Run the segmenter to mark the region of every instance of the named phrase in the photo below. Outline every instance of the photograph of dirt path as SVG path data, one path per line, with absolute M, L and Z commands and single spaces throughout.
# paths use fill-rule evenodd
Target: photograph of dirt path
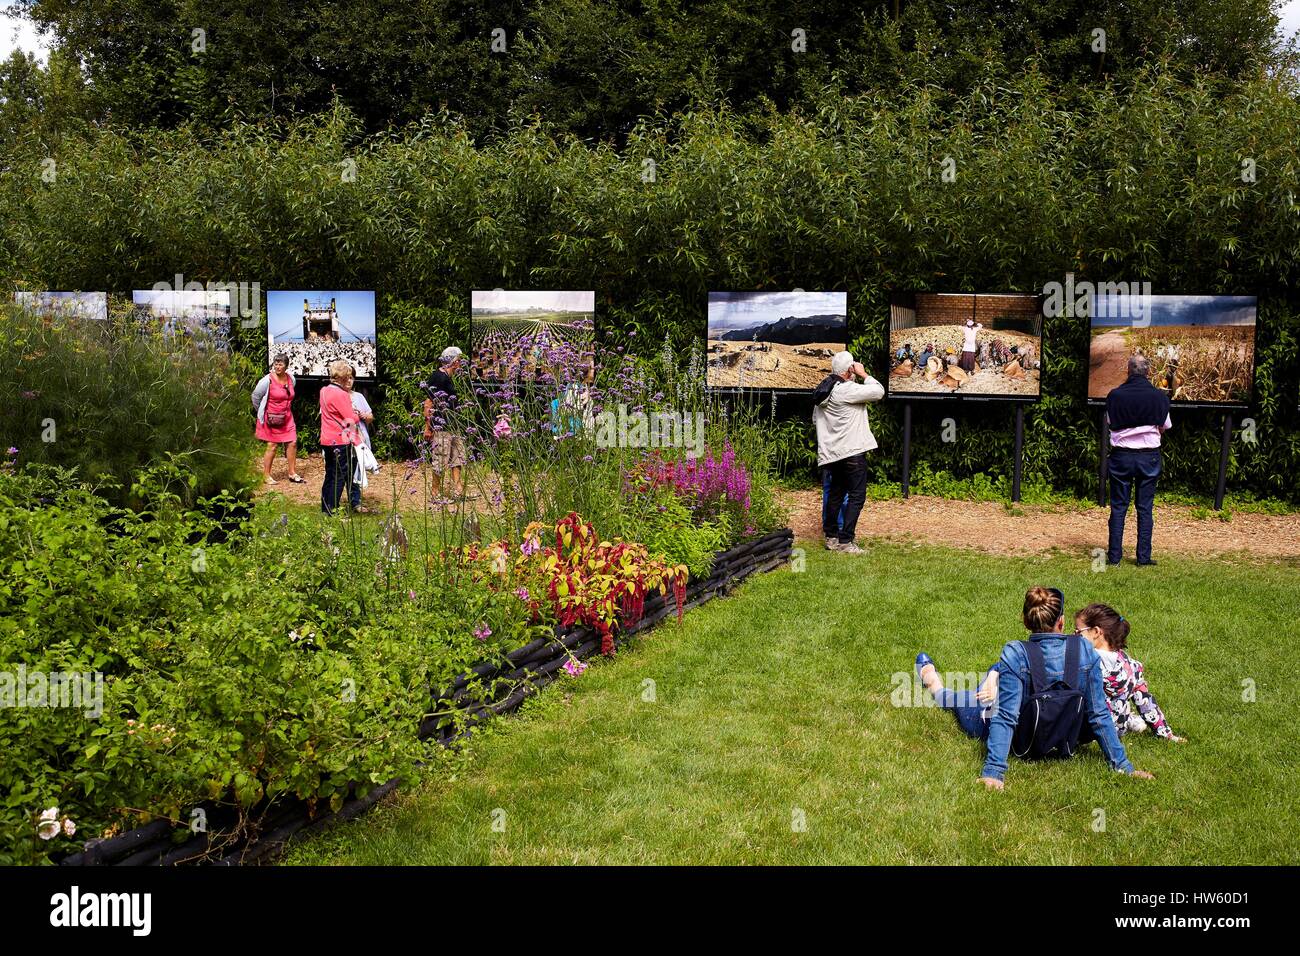
M 834 292 L 710 292 L 708 306 L 707 385 L 715 388 L 812 389 L 829 373 L 830 359 L 837 352 L 847 348 L 847 294 Z
M 1098 401 L 1127 379 L 1129 357 L 1140 353 L 1149 359 L 1151 380 L 1176 402 L 1245 404 L 1253 395 L 1256 298 L 1252 296 L 1148 296 L 1145 305 L 1134 296 L 1097 296 L 1093 303 L 1088 386 L 1088 397 Z

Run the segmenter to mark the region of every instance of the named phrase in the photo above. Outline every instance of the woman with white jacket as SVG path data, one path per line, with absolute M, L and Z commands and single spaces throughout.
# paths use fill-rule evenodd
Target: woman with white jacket
M 296 383 L 293 375 L 288 372 L 288 357 L 282 353 L 274 356 L 271 371 L 259 381 L 251 396 L 252 404 L 257 414 L 256 437 L 268 444 L 262 460 L 262 469 L 267 484 L 277 484 L 271 473 L 277 445 L 284 445 L 288 469 L 288 480 L 295 483 L 303 483 L 303 479 L 296 473 L 296 425 L 291 411 Z

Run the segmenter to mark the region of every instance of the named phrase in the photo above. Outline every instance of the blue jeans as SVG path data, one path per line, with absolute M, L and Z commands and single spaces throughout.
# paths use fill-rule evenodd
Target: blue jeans
M 1138 528 L 1136 556 L 1139 563 L 1151 560 L 1153 523 L 1153 503 L 1162 463 L 1160 449 L 1132 450 L 1113 448 L 1109 456 L 1110 512 L 1109 524 L 1108 561 L 1115 564 L 1121 560 L 1123 551 L 1123 535 L 1127 512 L 1131 501 L 1136 505 Z
M 842 523 L 836 524 L 836 514 L 827 513 L 832 509 L 823 508 L 823 532 L 826 538 L 837 537 L 840 543 L 845 544 L 854 542 L 857 523 L 865 501 L 867 473 L 865 452 L 830 463 L 827 469 L 831 474 L 829 501 L 833 504 L 842 500 Z
M 346 490 L 350 496 L 350 489 L 354 486 L 353 475 L 355 461 L 352 444 L 333 446 L 322 446 L 325 463 L 325 474 L 321 491 L 322 511 L 326 514 L 333 514 Z
M 848 498 L 847 492 L 841 501 L 837 512 L 832 508 L 831 503 L 830 491 L 832 482 L 832 472 L 829 465 L 822 468 L 823 478 L 823 527 L 835 526 L 837 533 L 843 527 L 844 513 Z
M 967 690 L 955 691 L 944 688 L 935 698 L 938 706 L 951 711 L 962 731 L 972 738 L 983 741 L 987 739 L 989 730 L 988 714 L 992 705 L 984 705 L 978 702 L 975 691 Z

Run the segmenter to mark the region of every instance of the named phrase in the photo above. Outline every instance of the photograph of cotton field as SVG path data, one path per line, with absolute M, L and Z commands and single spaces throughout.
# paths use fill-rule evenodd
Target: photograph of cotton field
M 1035 400 L 1041 394 L 1041 309 L 1039 297 L 1032 294 L 904 293 L 892 297 L 890 308 L 890 373 L 887 387 L 892 394 L 1001 396 Z

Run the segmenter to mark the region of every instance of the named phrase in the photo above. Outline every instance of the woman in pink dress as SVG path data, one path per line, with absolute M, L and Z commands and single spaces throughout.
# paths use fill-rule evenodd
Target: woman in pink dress
M 284 445 L 290 481 L 296 483 L 305 481 L 296 472 L 296 426 L 292 412 L 292 402 L 295 392 L 295 379 L 288 371 L 288 358 L 283 352 L 274 357 L 271 371 L 260 381 L 252 394 L 252 403 L 257 412 L 256 437 L 268 444 L 262 460 L 262 468 L 266 483 L 277 484 L 271 473 L 277 445 Z

